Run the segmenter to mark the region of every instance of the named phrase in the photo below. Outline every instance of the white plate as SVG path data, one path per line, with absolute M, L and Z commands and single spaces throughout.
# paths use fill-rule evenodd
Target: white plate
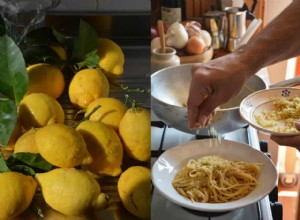
M 165 197 L 174 203 L 186 208 L 199 211 L 220 212 L 234 210 L 254 203 L 262 199 L 272 191 L 277 181 L 277 172 L 275 167 L 271 160 L 264 154 L 260 151 L 253 149 L 251 146 L 237 142 L 222 140 L 221 144 L 211 139 L 204 139 L 202 140 L 197 140 L 178 145 L 165 151 L 155 162 L 152 167 L 152 181 L 157 190 Z M 228 160 L 239 160 L 247 162 L 261 163 L 263 164 L 259 180 L 259 185 L 249 194 L 243 198 L 232 202 L 224 203 L 208 203 L 192 202 L 179 194 L 172 185 L 172 182 L 176 173 L 185 166 L 190 159 L 199 159 L 200 157 L 211 155 L 220 156 Z
M 247 97 L 241 102 L 239 111 L 242 118 L 247 122 L 258 130 L 267 134 L 279 136 L 287 136 L 300 135 L 300 132 L 294 133 L 286 133 L 274 132 L 267 128 L 264 128 L 257 123 L 253 115 L 260 115 L 264 111 L 271 111 L 275 108 L 271 99 L 283 97 L 294 96 L 300 96 L 300 89 L 285 87 L 281 87 L 279 88 L 275 88 L 263 90 L 256 92 L 252 94 Z M 279 126 L 283 126 L 281 122 Z

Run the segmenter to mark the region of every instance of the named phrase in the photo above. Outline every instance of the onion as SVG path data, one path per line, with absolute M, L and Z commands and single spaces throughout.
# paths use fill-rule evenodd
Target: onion
M 189 39 L 188 34 L 185 28 L 181 23 L 176 22 L 172 24 L 171 24 L 168 29 L 166 35 L 166 45 L 170 47 L 172 47 L 176 49 L 180 49 L 184 47 Z
M 210 47 L 212 43 L 212 39 L 210 33 L 208 31 L 204 30 L 201 31 L 201 36 L 208 47 Z
M 158 37 L 158 31 L 156 27 L 151 27 L 151 39 Z

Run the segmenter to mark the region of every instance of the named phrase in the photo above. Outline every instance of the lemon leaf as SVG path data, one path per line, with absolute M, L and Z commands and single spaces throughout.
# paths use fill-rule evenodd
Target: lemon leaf
M 99 56 L 97 52 L 97 50 L 95 50 L 91 52 L 86 55 L 85 60 L 86 66 L 89 68 L 94 68 L 98 67 L 99 60 Z
M 1 108 L 0 115 L 0 146 L 6 146 L 9 141 L 11 135 L 13 131 L 16 124 L 17 118 L 17 108 L 14 102 L 14 101 L 11 100 L 6 98 L 0 98 L 0 110 Z
M 31 168 L 36 169 L 42 170 L 44 171 L 48 171 L 52 169 L 52 164 L 51 164 L 44 159 L 40 154 L 36 154 L 27 152 L 17 152 L 19 153 L 14 153 L 11 157 L 7 159 L 7 164 L 8 162 L 9 166 L 12 166 L 12 164 L 20 164 L 20 162 L 30 166 Z
M 2 154 L 0 154 L 0 172 L 6 172 L 10 171 L 10 170 L 6 164 L 5 160 Z
M 22 53 L 19 48 L 11 38 L 6 35 L 0 37 L 0 61 L 1 59 L 0 66 L 0 91 L 3 95 L 12 100 L 15 100 L 16 104 L 20 102 L 26 92 L 28 88 L 28 76 L 26 70 L 25 62 L 23 58 Z
M 86 54 L 87 54 L 97 49 L 98 47 L 98 39 L 97 32 L 87 23 L 82 20 L 80 20 L 80 22 L 78 36 L 75 37 L 74 41 L 74 45 L 72 53 L 72 59 L 80 61 L 85 59 Z
M 65 64 L 66 62 L 60 59 L 60 58 L 51 48 L 44 46 L 31 46 L 33 47 L 29 47 L 23 51 L 23 54 L 26 64 L 29 65 L 40 63 L 46 63 L 50 64 L 57 65 Z
M 80 62 L 76 64 L 76 69 L 79 70 L 86 67 L 90 69 L 94 68 L 98 68 L 99 66 L 98 67 L 99 60 L 99 56 L 97 52 L 97 50 L 95 50 L 91 52 L 86 55 L 84 61 Z
M 28 45 L 33 45 L 35 46 L 40 45 L 47 46 L 53 44 L 58 43 L 58 41 L 54 35 L 52 29 L 47 27 L 41 27 L 43 28 L 38 28 L 31 31 L 27 34 L 26 34 L 24 42 Z
M 33 176 L 37 173 L 30 167 L 25 165 L 15 165 L 10 168 L 11 170 L 17 172 L 25 174 L 23 175 L 28 175 Z

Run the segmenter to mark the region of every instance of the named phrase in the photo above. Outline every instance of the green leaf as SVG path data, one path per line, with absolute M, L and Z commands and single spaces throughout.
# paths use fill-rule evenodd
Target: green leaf
M 2 154 L 0 152 L 0 172 L 6 172 L 11 171 L 6 164 L 6 162 Z
M 71 60 L 76 60 L 80 61 L 84 60 L 86 54 L 98 49 L 98 39 L 97 32 L 87 23 L 82 20 L 80 20 L 79 30 L 78 35 L 74 40 L 74 45 L 71 58 L 73 59 Z
M 11 167 L 11 171 L 22 173 L 25 175 L 35 176 L 36 172 L 31 167 L 24 165 L 15 165 Z
M 52 164 L 51 164 L 44 159 L 40 154 L 36 154 L 27 152 L 20 152 L 13 154 L 11 157 L 28 165 L 33 168 L 35 168 L 41 170 L 48 171 L 52 169 Z
M 0 115 L 0 146 L 6 146 L 9 141 L 11 135 L 15 127 L 17 119 L 17 108 L 14 101 L 10 100 L 6 98 L 0 98 L 0 110 L 1 108 Z
M 87 54 L 87 55 L 85 59 L 86 66 L 89 68 L 96 68 L 98 66 L 99 62 L 99 56 L 97 50 L 92 51 L 91 53 Z
M 66 44 L 64 43 L 70 38 L 68 37 L 67 37 L 63 34 L 59 32 L 53 28 L 52 31 L 52 33 L 55 37 L 58 42 L 62 44 Z
M 76 64 L 77 71 L 78 70 L 79 70 L 86 67 L 90 69 L 94 68 L 98 68 L 99 66 L 99 56 L 97 52 L 97 50 L 95 50 L 86 55 L 84 61 L 82 61 Z
M 19 103 L 28 89 L 28 76 L 26 70 L 25 62 L 22 54 L 19 48 L 11 38 L 6 35 L 0 37 L 0 68 L 0 93 L 9 98 L 10 99 L 15 100 L 16 104 L 20 104 Z
M 55 51 L 50 48 L 46 46 L 31 46 L 24 50 L 23 53 L 24 58 L 27 65 L 30 65 L 38 63 L 45 63 L 57 65 L 61 65 L 66 63 L 66 62 L 60 59 L 60 58 Z
M 32 46 L 46 46 L 54 44 L 57 44 L 58 42 L 52 31 L 52 29 L 47 27 L 43 27 L 41 28 L 35 29 L 26 34 L 24 42 L 25 42 L 25 44 Z

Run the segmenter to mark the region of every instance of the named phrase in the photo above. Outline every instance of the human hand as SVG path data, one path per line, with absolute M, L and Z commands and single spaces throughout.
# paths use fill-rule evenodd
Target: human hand
M 239 62 L 237 57 L 233 54 L 229 54 L 206 63 L 195 64 L 192 69 L 192 78 L 187 105 L 188 109 L 188 115 L 189 129 L 207 126 L 214 115 L 216 108 L 222 104 L 224 104 L 239 93 L 250 76 L 248 67 L 246 68 L 244 63 Z
M 278 136 L 272 135 L 270 138 L 278 144 L 280 145 L 294 147 L 299 151 L 300 151 L 300 135 L 290 136 Z M 300 131 L 300 120 L 295 123 L 295 125 L 296 129 Z

